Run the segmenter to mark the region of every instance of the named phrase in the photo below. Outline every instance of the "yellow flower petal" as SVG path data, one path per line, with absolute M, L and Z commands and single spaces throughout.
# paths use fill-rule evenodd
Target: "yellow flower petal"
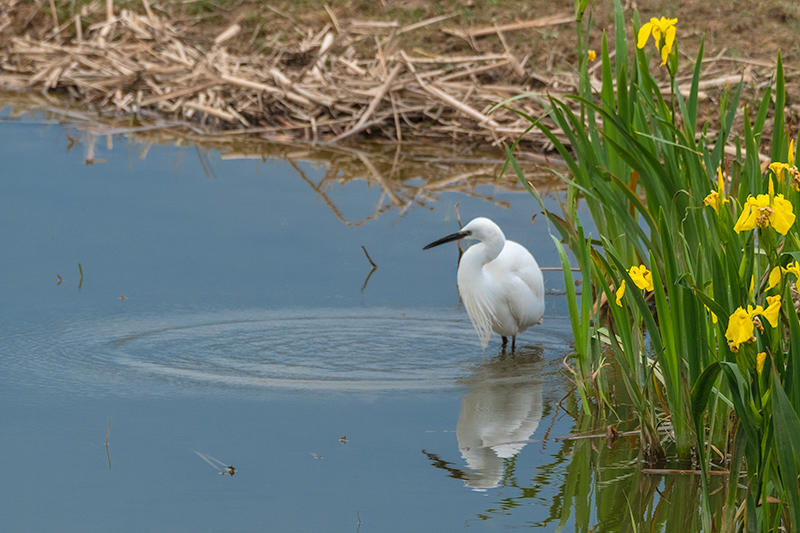
M 782 278 L 783 273 L 784 269 L 779 266 L 775 266 L 777 267 L 773 268 L 769 275 L 768 282 L 767 291 L 773 288 L 779 284 Z
M 591 62 L 595 60 L 597 56 L 596 52 L 595 51 L 590 49 L 589 51 L 588 49 L 588 60 Z
M 790 165 L 780 162 L 774 162 L 769 165 L 769 169 L 773 172 L 777 178 L 783 180 L 785 175 L 784 172 L 790 169 Z
M 708 306 L 704 306 L 711 316 L 713 324 L 716 324 L 717 322 L 717 316 L 712 312 Z
M 785 274 L 786 272 L 794 274 L 799 280 L 800 278 L 800 263 L 797 261 L 793 262 L 795 263 L 790 263 L 785 269 L 781 269 Z
M 662 32 L 660 25 L 657 23 L 653 26 L 652 31 L 652 35 L 655 42 L 656 47 L 657 47 L 661 46 Z
M 769 223 L 775 230 L 784 235 L 788 232 L 794 222 L 796 217 L 793 212 L 793 205 L 787 200 L 785 200 L 782 194 L 779 194 L 774 197 L 772 207 L 773 213 L 769 215 Z
M 718 167 L 718 176 L 717 191 L 711 191 L 705 198 L 703 202 L 704 204 L 712 207 L 717 212 L 718 208 L 726 203 L 730 202 L 725 196 L 725 180 L 722 171 L 722 167 Z
M 757 354 L 757 357 L 756 362 L 758 375 L 762 373 L 766 357 L 766 352 L 761 352 Z
M 778 326 L 778 320 L 780 312 L 781 306 L 781 297 L 782 296 L 778 295 L 767 297 L 768 307 L 764 310 L 762 314 L 768 321 L 773 328 Z
M 718 191 L 711 191 L 703 200 L 704 205 L 712 207 L 716 212 L 718 210 L 719 196 Z
M 724 195 L 724 179 L 722 170 L 722 166 L 718 167 L 718 191 Z
M 623 280 L 620 285 L 616 292 L 616 303 L 618 306 L 622 306 L 622 305 L 621 301 L 625 291 L 625 280 Z
M 752 196 L 748 196 L 739 218 L 734 226 L 734 231 L 739 232 L 754 229 L 756 225 L 757 213 L 758 213 L 755 201 Z
M 645 45 L 649 37 L 653 27 L 656 22 L 657 24 L 657 19 L 651 18 L 650 22 L 646 23 L 640 28 L 637 39 L 637 48 L 642 49 Z
M 668 57 L 672 49 L 676 34 L 676 28 L 673 26 L 671 26 L 666 29 L 665 36 L 665 43 L 661 50 L 662 61 L 662 65 L 666 64 Z

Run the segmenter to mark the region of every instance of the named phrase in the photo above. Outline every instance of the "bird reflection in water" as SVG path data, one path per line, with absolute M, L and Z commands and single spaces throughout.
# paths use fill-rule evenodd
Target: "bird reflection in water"
M 543 413 L 542 393 L 543 349 L 539 347 L 526 347 L 518 349 L 516 356 L 500 356 L 484 362 L 478 366 L 474 375 L 462 381 L 467 388 L 457 426 L 457 438 L 458 446 L 467 468 L 461 469 L 442 459 L 436 454 L 423 450 L 434 466 L 447 471 L 450 477 L 462 480 L 466 486 L 476 490 L 484 490 L 497 487 L 502 484 L 507 461 L 517 456 L 537 429 Z

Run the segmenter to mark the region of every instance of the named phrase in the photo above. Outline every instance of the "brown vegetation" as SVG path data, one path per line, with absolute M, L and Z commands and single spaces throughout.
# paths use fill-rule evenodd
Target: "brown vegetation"
M 196 2 L 155 5 L 148 1 L 72 3 L 70 10 L 54 0 L 31 3 L 11 0 L 0 6 L 0 88 L 40 92 L 54 106 L 100 113 L 133 130 L 174 129 L 199 135 L 255 135 L 269 140 L 337 143 L 366 138 L 402 144 L 451 145 L 462 152 L 515 139 L 529 126 L 528 121 L 505 109 L 493 109 L 496 103 L 517 95 L 529 95 L 514 102 L 514 107 L 536 118 L 544 115 L 540 98 L 574 92 L 577 84 L 572 2 L 514 2 L 497 6 L 491 2 L 403 3 L 403 9 L 390 2 L 282 2 Z M 798 52 L 793 37 L 798 26 L 798 8 L 785 2 L 749 2 L 750 24 L 720 27 L 732 14 L 723 15 L 721 0 L 682 4 L 678 13 L 654 0 L 642 14 L 679 15 L 679 44 L 691 56 L 706 25 L 710 49 L 704 74 L 706 99 L 712 124 L 718 92 L 743 75 L 752 94 L 770 82 L 777 48 L 785 37 L 784 56 L 790 81 L 794 73 L 790 61 Z M 610 29 L 611 2 L 600 2 L 595 10 L 596 26 Z M 550 148 L 544 137 L 529 134 L 523 150 L 538 153 Z M 740 41 L 752 38 L 759 25 L 773 30 L 748 48 Z M 678 78 L 685 80 L 691 66 L 687 59 Z M 599 49 L 600 30 L 592 35 L 592 45 Z

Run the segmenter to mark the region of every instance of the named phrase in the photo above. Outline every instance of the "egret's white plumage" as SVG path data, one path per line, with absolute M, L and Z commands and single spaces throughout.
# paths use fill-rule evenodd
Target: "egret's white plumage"
M 449 235 L 428 245 L 424 249 L 459 239 L 472 239 L 480 241 L 468 249 L 462 256 L 458 270 L 458 289 L 470 319 L 478 334 L 484 349 L 487 345 L 492 331 L 502 336 L 505 345 L 507 337 L 512 337 L 512 351 L 515 346 L 515 336 L 533 325 L 541 323 L 544 312 L 544 287 L 542 274 L 536 261 L 527 249 L 515 242 L 506 239 L 501 229 L 493 221 L 480 216 L 466 224 L 460 232 Z

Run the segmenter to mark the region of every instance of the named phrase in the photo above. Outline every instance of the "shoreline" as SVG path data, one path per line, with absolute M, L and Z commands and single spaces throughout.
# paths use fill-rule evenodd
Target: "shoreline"
M 12 3 L 0 16 L 0 34 L 6 32 L 0 51 L 0 89 L 39 94 L 54 106 L 110 118 L 122 131 L 173 130 L 196 136 L 243 136 L 278 143 L 343 144 L 386 142 L 402 146 L 431 145 L 463 153 L 500 150 L 530 129 L 531 122 L 510 110 L 495 106 L 514 97 L 511 107 L 535 119 L 545 117 L 545 99 L 577 93 L 577 72 L 549 70 L 544 74 L 532 70 L 529 59 L 505 40 L 505 32 L 528 28 L 571 28 L 575 16 L 561 13 L 501 26 L 436 30 L 470 40 L 493 33 L 502 43 L 502 52 L 429 52 L 416 47 L 407 50 L 399 44 L 416 34 L 447 23 L 454 15 L 441 15 L 415 22 L 341 20 L 326 4 L 327 24 L 308 29 L 290 44 L 276 41 L 258 52 L 234 53 L 226 47 L 244 31 L 240 20 L 200 39 L 192 27 L 155 13 L 148 0 L 142 0 L 143 14 L 97 1 L 57 27 L 58 15 L 53 9 L 49 28 L 43 28 L 39 36 L 6 34 L 21 14 L 22 4 Z M 705 115 L 714 129 L 716 101 L 728 85 L 743 76 L 754 95 L 770 80 L 773 68 L 769 62 L 725 57 L 723 53 L 707 59 L 711 74 L 702 78 L 709 110 Z M 517 154 L 537 161 L 553 153 L 552 143 L 534 128 L 519 143 Z M 594 86 L 600 86 L 599 61 L 589 67 Z M 691 72 L 691 65 L 684 61 L 678 79 Z M 568 141 L 556 131 L 559 141 Z

